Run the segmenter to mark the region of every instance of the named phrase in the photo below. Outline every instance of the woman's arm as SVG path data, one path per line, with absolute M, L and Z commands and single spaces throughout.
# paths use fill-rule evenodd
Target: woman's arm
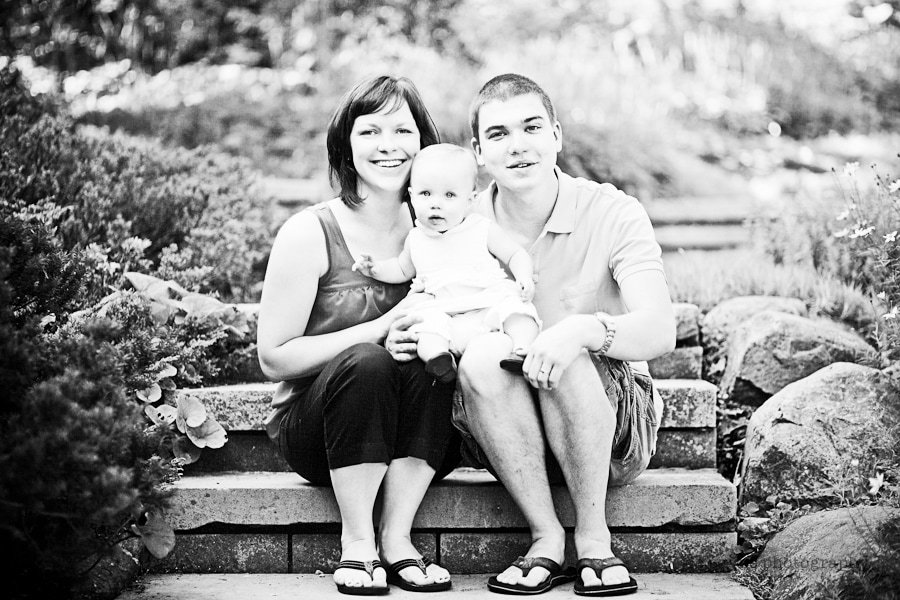
M 377 319 L 336 332 L 315 336 L 304 336 L 318 287 L 318 280 L 326 271 L 328 263 L 324 234 L 318 221 L 311 212 L 302 212 L 286 222 L 277 235 L 268 263 L 261 300 L 257 339 L 259 360 L 263 373 L 272 380 L 286 380 L 317 373 L 328 361 L 353 344 L 363 342 L 379 342 L 384 339 L 390 324 L 397 315 L 390 312 Z

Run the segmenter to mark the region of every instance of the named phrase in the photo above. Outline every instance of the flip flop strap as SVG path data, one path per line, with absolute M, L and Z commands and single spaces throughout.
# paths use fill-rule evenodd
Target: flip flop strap
M 433 563 L 427 558 L 419 558 L 417 559 L 404 559 L 391 564 L 389 568 L 395 574 L 399 575 L 400 571 L 409 567 L 418 567 L 421 571 L 423 575 L 427 577 L 427 566 Z
M 603 558 L 605 559 L 584 558 L 577 560 L 576 570 L 580 573 L 583 568 L 589 568 L 594 571 L 594 572 L 598 578 L 602 578 L 602 571 L 613 566 L 625 566 L 623 561 L 617 557 Z
M 552 576 L 562 569 L 560 565 L 551 559 L 544 557 L 527 557 L 519 556 L 511 565 L 521 569 L 523 577 L 527 577 L 531 569 L 535 567 L 544 567 Z
M 373 576 L 374 569 L 383 567 L 380 560 L 364 561 L 347 560 L 339 562 L 338 569 L 344 568 L 348 569 L 364 571 L 372 578 Z

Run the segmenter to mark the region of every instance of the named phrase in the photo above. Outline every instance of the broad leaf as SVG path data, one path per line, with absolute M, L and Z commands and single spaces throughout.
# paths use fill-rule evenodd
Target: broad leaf
M 173 406 L 164 404 L 157 408 L 157 412 L 162 421 L 167 424 L 171 424 L 175 422 L 177 414 L 177 409 Z
M 136 393 L 137 397 L 144 402 L 151 403 L 159 401 L 162 396 L 162 390 L 158 383 L 154 383 L 144 390 L 137 390 Z
M 149 418 L 154 425 L 160 425 L 164 423 L 164 421 L 157 408 L 151 405 L 146 405 L 144 411 L 145 415 Z
M 229 306 L 210 296 L 199 294 L 188 294 L 181 299 L 181 303 L 185 306 L 188 314 L 204 318 L 210 316 L 224 313 L 229 307 Z
M 220 448 L 227 442 L 227 434 L 220 424 L 210 416 L 200 427 L 188 427 L 186 433 L 189 439 L 199 448 L 209 447 L 210 448 Z
M 177 373 L 177 368 L 172 365 L 167 363 L 163 369 L 157 374 L 157 380 L 165 378 L 174 377 Z
M 188 394 L 179 394 L 176 401 L 178 409 L 178 418 L 177 422 L 179 430 L 184 434 L 186 428 L 201 426 L 206 420 L 207 416 L 206 409 L 198 399 Z
M 183 460 L 185 464 L 191 464 L 197 461 L 201 454 L 201 449 L 196 446 L 186 437 L 181 436 L 176 438 L 173 444 L 173 450 L 175 457 Z
M 146 522 L 143 526 L 136 525 L 132 525 L 131 530 L 141 537 L 144 545 L 151 554 L 158 559 L 164 558 L 171 552 L 175 545 L 175 534 L 172 528 L 161 516 L 154 512 L 148 512 Z

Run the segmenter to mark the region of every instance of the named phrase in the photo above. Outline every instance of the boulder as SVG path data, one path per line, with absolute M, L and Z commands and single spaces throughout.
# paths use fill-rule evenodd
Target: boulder
M 739 403 L 756 406 L 788 384 L 798 380 L 834 362 L 850 362 L 874 365 L 878 363 L 878 354 L 859 334 L 840 324 L 827 319 L 814 319 L 773 311 L 763 311 L 744 321 L 733 330 L 729 342 L 725 370 L 720 385 L 720 394 Z
M 861 506 L 813 513 L 799 518 L 773 537 L 752 568 L 766 576 L 774 585 L 772 597 L 782 600 L 818 599 L 826 596 L 836 598 L 855 598 L 872 597 L 861 593 L 858 577 L 868 578 L 869 586 L 900 585 L 896 579 L 900 572 L 896 534 L 900 524 L 900 509 L 877 506 Z M 893 574 L 894 582 L 878 580 Z
M 850 363 L 834 363 L 801 380 L 787 386 L 764 403 L 751 417 L 746 434 L 741 490 L 742 503 L 752 500 L 758 502 L 773 494 L 784 500 L 817 500 L 834 496 L 835 491 L 853 488 L 873 474 L 877 460 L 887 462 L 900 445 L 900 393 L 891 384 L 887 375 L 877 369 Z
M 700 334 L 704 351 L 704 373 L 707 380 L 717 383 L 720 379 L 725 367 L 725 357 L 729 338 L 734 328 L 744 321 L 762 311 L 771 310 L 803 316 L 807 316 L 807 308 L 803 301 L 795 298 L 776 296 L 744 296 L 725 300 L 710 310 L 700 321 Z

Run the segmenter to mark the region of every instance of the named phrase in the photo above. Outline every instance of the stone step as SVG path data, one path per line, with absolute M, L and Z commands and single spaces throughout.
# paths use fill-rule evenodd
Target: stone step
M 150 570 L 155 573 L 312 573 L 319 571 L 332 574 L 340 559 L 340 534 L 336 531 L 329 533 L 226 533 L 222 534 L 190 533 L 177 533 L 175 549 L 166 558 L 151 565 Z M 653 572 L 725 572 L 732 568 L 737 533 L 733 532 L 614 532 L 612 544 L 614 552 L 636 571 Z M 417 532 L 412 535 L 413 543 L 422 554 L 433 558 L 453 573 L 500 572 L 529 546 L 530 533 L 521 530 L 497 532 Z M 575 563 L 574 543 L 570 532 L 567 538 L 566 556 L 569 563 Z
M 177 394 L 189 395 L 199 399 L 227 431 L 264 431 L 263 423 L 269 411 L 270 400 L 276 384 L 270 383 L 249 383 L 245 384 L 178 390 Z M 660 379 L 655 381 L 664 403 L 664 409 L 661 425 L 662 429 L 678 428 L 682 429 L 715 427 L 716 386 L 704 381 L 691 379 Z
M 119 596 L 117 600 L 243 600 L 261 598 L 269 600 L 333 600 L 338 597 L 334 584 L 330 576 L 318 576 L 314 574 L 260 574 L 256 575 L 238 574 L 187 574 L 183 575 L 147 575 Z M 636 600 L 664 598 L 668 600 L 754 600 L 751 591 L 736 582 L 727 574 L 676 574 L 635 572 L 639 587 L 638 592 L 627 597 Z M 497 596 L 486 589 L 486 575 L 456 575 L 453 579 L 453 587 L 450 591 L 428 594 L 432 599 L 496 600 Z M 541 598 L 574 598 L 573 584 L 565 584 L 543 594 Z M 392 587 L 388 597 L 395 599 L 421 600 L 421 594 Z
M 668 198 L 642 202 L 655 228 L 670 225 L 691 225 L 695 224 L 712 225 L 741 225 L 754 214 L 754 201 L 750 198 L 699 198 L 683 197 L 681 198 Z
M 210 473 L 229 471 L 292 471 L 275 445 L 264 432 L 254 431 L 233 431 L 229 433 L 228 441 L 221 449 L 205 449 L 197 462 L 185 467 L 186 474 Z M 705 468 L 712 468 L 716 466 L 715 428 L 693 428 L 691 429 L 660 429 L 656 453 L 651 460 L 649 468 L 677 467 L 694 469 Z
M 690 225 L 667 225 L 653 228 L 656 238 L 664 253 L 682 250 L 720 250 L 747 246 L 750 242 L 750 230 L 746 226 L 738 224 L 730 225 L 717 225 L 694 224 Z
M 311 485 L 295 474 L 283 472 L 229 472 L 186 476 L 174 484 L 174 493 L 166 520 L 177 530 L 193 530 L 207 525 L 267 527 L 338 524 L 340 519 L 333 493 L 329 487 Z M 631 484 L 610 489 L 607 501 L 607 520 L 611 528 L 650 529 L 657 528 L 732 531 L 736 505 L 735 487 L 712 469 L 653 469 L 645 472 Z M 497 529 L 526 527 L 526 522 L 505 489 L 487 471 L 461 468 L 430 488 L 423 501 L 414 523 L 415 529 Z M 553 486 L 554 501 L 563 526 L 574 527 L 574 510 L 564 486 Z

